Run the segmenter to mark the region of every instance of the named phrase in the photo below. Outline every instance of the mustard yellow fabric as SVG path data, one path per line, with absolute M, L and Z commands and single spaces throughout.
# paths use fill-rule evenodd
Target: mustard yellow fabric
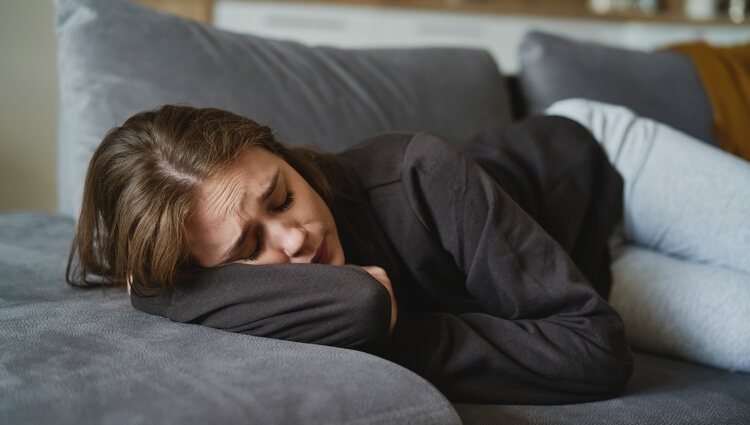
M 683 53 L 690 57 L 696 68 L 713 109 L 713 131 L 721 148 L 750 161 L 750 43 L 728 47 L 720 47 L 712 46 L 704 42 L 695 42 L 671 46 L 670 49 Z

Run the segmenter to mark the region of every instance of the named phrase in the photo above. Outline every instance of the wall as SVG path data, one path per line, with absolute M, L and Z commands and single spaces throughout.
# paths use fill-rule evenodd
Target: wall
M 19 209 L 33 209 L 49 212 L 56 212 L 56 152 L 58 94 L 56 60 L 56 43 L 53 28 L 53 8 L 51 0 L 1 0 L 0 5 L 0 89 L 0 211 Z

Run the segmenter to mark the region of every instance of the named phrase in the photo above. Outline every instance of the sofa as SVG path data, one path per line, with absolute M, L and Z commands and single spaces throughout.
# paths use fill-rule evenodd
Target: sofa
M 338 49 L 226 32 L 120 0 L 55 0 L 60 91 L 58 215 L 21 210 L 0 214 L 0 339 L 3 348 L 0 372 L 0 424 L 158 423 L 357 424 L 741 424 L 750 422 L 750 374 L 737 368 L 737 357 L 750 356 L 742 329 L 713 329 L 676 341 L 651 341 L 646 334 L 658 327 L 676 328 L 680 321 L 665 323 L 659 312 L 628 308 L 626 295 L 613 304 L 636 333 L 629 334 L 635 355 L 635 372 L 621 396 L 603 401 L 564 405 L 499 405 L 452 403 L 426 380 L 407 369 L 376 356 L 356 350 L 254 336 L 152 316 L 133 308 L 128 293 L 116 290 L 71 288 L 63 279 L 88 159 L 106 131 L 136 112 L 170 102 L 228 109 L 272 126 L 280 140 L 337 151 L 374 134 L 390 131 L 432 131 L 458 146 L 483 127 L 505 124 L 543 110 L 552 102 L 569 97 L 585 97 L 624 105 L 712 144 L 711 109 L 689 60 L 671 52 L 635 52 L 572 41 L 541 33 L 529 33 L 521 48 L 522 72 L 508 77 L 486 51 L 467 48 Z M 691 267 L 701 267 L 701 273 L 719 277 L 726 271 L 651 252 L 647 265 L 634 254 L 645 250 L 613 234 L 613 294 L 638 290 L 654 276 L 646 272 L 662 264 L 689 280 Z M 730 360 L 694 347 L 717 346 L 729 342 L 740 349 Z M 745 311 L 714 312 L 749 318 Z

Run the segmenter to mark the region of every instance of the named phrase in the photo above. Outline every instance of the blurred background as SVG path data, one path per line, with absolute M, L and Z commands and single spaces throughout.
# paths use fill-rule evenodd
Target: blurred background
M 483 47 L 490 51 L 505 74 L 514 74 L 518 69 L 516 50 L 524 34 L 531 29 L 539 29 L 573 38 L 641 50 L 653 50 L 678 42 L 702 39 L 718 45 L 750 42 L 750 28 L 747 0 L 350 0 L 310 1 L 192 0 L 138 0 L 148 6 L 237 32 L 294 40 L 309 44 L 351 47 L 442 45 Z M 0 158 L 0 211 L 30 209 L 56 213 L 58 94 L 56 60 L 56 43 L 53 25 L 53 4 L 51 0 L 3 0 L 0 4 Z

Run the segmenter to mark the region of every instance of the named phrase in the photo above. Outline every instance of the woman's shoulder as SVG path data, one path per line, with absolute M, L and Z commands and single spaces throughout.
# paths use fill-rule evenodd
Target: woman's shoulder
M 405 169 L 429 170 L 432 166 L 452 160 L 459 152 L 455 147 L 438 135 L 430 132 L 394 132 L 380 134 L 364 140 L 337 154 L 353 165 L 364 186 L 370 188 L 400 180 Z

